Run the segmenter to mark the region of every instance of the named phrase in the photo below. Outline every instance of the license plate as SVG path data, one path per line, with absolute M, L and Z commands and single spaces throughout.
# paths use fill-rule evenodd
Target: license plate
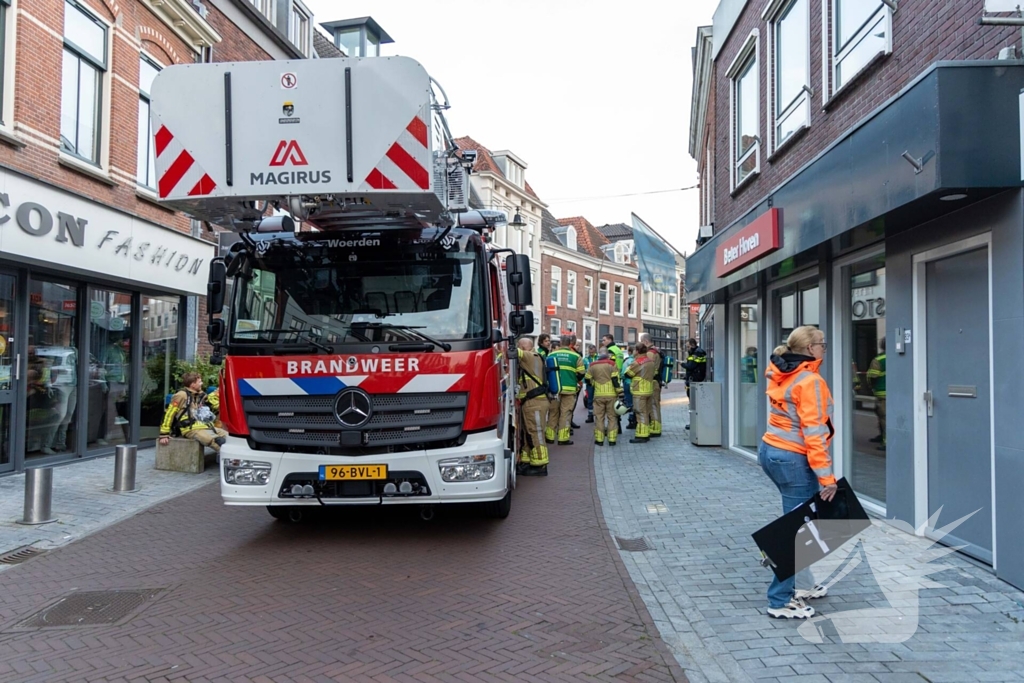
M 319 481 L 325 481 L 383 480 L 387 478 L 387 465 L 320 465 L 319 470 Z

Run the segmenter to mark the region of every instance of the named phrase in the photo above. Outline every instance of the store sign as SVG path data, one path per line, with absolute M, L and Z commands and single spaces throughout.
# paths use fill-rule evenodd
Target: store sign
M 780 210 L 774 208 L 759 217 L 740 231 L 725 240 L 716 248 L 716 277 L 723 277 L 749 264 L 778 249 L 781 245 L 781 217 Z
M 546 305 L 546 315 L 549 316 L 554 316 L 556 313 L 556 306 L 552 305 L 548 305 L 547 307 Z
M 0 181 L 5 191 L 0 193 L 0 251 L 7 257 L 19 257 L 30 262 L 57 265 L 70 272 L 92 273 L 106 277 L 188 294 L 205 294 L 209 262 L 214 256 L 215 246 L 181 233 L 111 209 L 10 172 L 0 171 Z

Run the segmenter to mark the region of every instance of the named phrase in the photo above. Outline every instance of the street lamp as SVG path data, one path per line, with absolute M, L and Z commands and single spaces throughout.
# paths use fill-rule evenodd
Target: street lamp
M 508 225 L 512 227 L 521 230 L 525 229 L 526 225 L 527 225 L 520 212 L 517 207 L 513 220 Z

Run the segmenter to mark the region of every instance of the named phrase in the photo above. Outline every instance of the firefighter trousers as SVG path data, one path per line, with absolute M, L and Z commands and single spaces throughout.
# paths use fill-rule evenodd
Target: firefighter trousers
M 558 397 L 559 403 L 558 432 L 558 443 L 568 443 L 571 435 L 571 421 L 574 409 L 578 398 L 578 393 L 563 393 Z
M 548 399 L 548 407 L 545 420 L 546 427 L 545 430 L 545 440 L 552 443 L 555 441 L 558 424 L 560 409 L 560 401 L 558 396 Z
M 545 426 L 549 405 L 547 396 L 540 396 L 524 402 L 522 408 L 526 440 L 527 445 L 521 456 L 520 461 L 535 466 L 547 465 L 549 461 L 548 449 L 545 442 Z
M 184 438 L 195 440 L 207 448 L 210 448 L 219 454 L 221 445 L 228 434 L 225 430 L 218 428 L 201 428 L 192 430 L 184 434 Z
M 650 419 L 650 435 L 660 436 L 662 432 L 661 411 L 661 388 L 660 383 L 654 381 L 652 394 L 650 397 L 649 415 Z
M 615 396 L 595 396 L 593 403 L 594 407 L 595 427 L 595 443 L 602 444 L 607 436 L 609 443 L 615 444 L 618 436 L 618 415 L 614 412 Z
M 651 417 L 650 413 L 652 395 L 640 395 L 634 394 L 634 411 L 637 423 L 634 435 L 638 438 L 650 438 L 650 433 Z

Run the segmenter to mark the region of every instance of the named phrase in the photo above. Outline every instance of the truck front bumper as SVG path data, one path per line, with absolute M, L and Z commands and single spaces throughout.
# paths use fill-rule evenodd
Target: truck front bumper
M 354 457 L 250 450 L 245 439 L 229 437 L 220 450 L 220 486 L 225 505 L 291 506 L 302 505 L 365 505 L 473 503 L 501 500 L 508 491 L 513 462 L 507 459 L 503 442 L 492 432 L 469 435 L 462 446 L 437 450 L 425 450 Z M 321 465 L 386 465 L 389 473 L 418 473 L 426 483 L 427 495 L 367 495 L 324 498 L 282 495 L 282 489 L 288 483 L 318 472 Z M 439 462 L 450 459 L 478 455 L 492 455 L 494 460 L 494 477 L 483 481 L 447 482 L 442 480 Z M 266 485 L 240 485 L 227 482 L 225 470 L 230 460 L 243 460 L 270 465 L 269 479 Z

